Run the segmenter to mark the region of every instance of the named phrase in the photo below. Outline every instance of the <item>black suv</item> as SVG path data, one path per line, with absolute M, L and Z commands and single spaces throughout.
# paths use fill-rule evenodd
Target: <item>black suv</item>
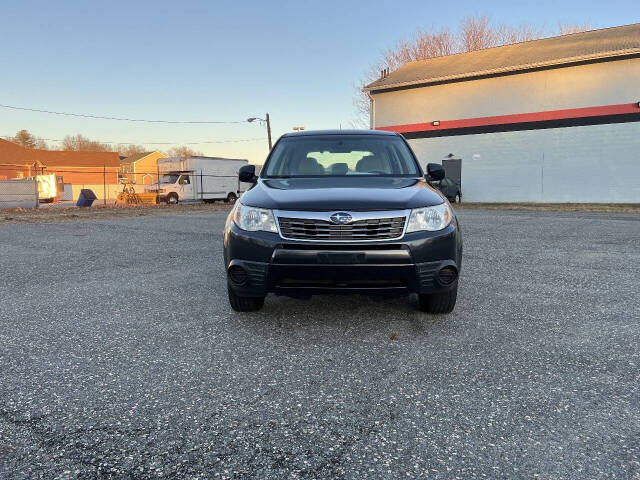
M 300 297 L 326 293 L 397 294 L 418 293 L 420 310 L 432 313 L 449 313 L 455 306 L 462 253 L 462 237 L 456 216 L 445 197 L 427 182 L 444 178 L 444 170 L 440 164 L 429 164 L 425 176 L 414 154 L 403 137 L 395 132 L 367 131 L 307 131 L 282 135 L 271 151 L 259 177 L 255 177 L 255 166 L 243 166 L 239 173 L 240 181 L 255 183 L 238 201 L 228 216 L 224 233 L 224 259 L 227 272 L 229 302 L 235 311 L 254 311 L 260 309 L 268 293 Z

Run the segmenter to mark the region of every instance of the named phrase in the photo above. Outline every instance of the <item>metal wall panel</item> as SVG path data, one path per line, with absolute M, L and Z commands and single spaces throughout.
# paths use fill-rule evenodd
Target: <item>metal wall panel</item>
M 603 202 L 640 203 L 640 122 L 627 123 L 470 135 L 408 140 L 423 165 L 429 162 L 440 162 L 449 152 L 462 159 L 462 193 L 464 201 L 477 202 Z

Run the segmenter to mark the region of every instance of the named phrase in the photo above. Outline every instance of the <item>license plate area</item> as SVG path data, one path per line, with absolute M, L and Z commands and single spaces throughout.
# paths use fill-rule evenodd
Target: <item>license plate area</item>
M 366 259 L 366 254 L 363 252 L 317 252 L 318 263 L 327 264 L 343 264 L 364 263 Z
M 272 287 L 277 291 L 281 289 L 305 289 L 352 290 L 363 289 L 367 290 L 406 289 L 411 281 L 415 276 L 415 265 L 384 265 L 346 264 L 287 265 L 270 265 L 269 274 Z
M 360 247 L 360 249 L 345 249 L 339 250 L 328 248 L 304 249 L 296 249 L 282 248 L 274 250 L 271 262 L 273 264 L 323 265 L 333 265 L 388 264 L 403 265 L 412 263 L 409 250 L 405 248 L 385 249 L 364 249 Z

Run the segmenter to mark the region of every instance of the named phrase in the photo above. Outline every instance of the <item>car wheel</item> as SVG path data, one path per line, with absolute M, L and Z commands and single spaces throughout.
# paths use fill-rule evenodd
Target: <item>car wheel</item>
M 235 203 L 236 199 L 237 201 L 237 196 L 235 193 L 231 192 L 232 193 L 229 193 L 226 199 L 226 202 L 229 203 Z
M 177 204 L 179 199 L 178 198 L 177 194 L 173 193 L 172 193 L 167 196 L 167 203 L 170 204 Z
M 442 293 L 426 294 L 419 294 L 419 310 L 432 314 L 444 314 L 452 312 L 455 306 L 457 297 L 457 284 L 453 289 Z
M 237 295 L 229 285 L 228 287 L 228 294 L 229 302 L 233 310 L 239 312 L 251 312 L 260 310 L 263 306 L 265 297 L 245 297 Z
M 454 198 L 454 203 L 461 203 L 461 197 L 459 193 L 457 193 Z

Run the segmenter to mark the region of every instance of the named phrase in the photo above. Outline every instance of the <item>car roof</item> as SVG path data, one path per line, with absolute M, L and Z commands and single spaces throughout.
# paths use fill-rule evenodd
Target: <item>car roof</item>
M 395 132 L 380 130 L 341 130 L 335 129 L 333 130 L 306 130 L 295 132 L 291 132 L 283 134 L 282 137 L 311 136 L 320 135 L 363 135 L 386 136 L 398 136 L 399 134 Z

